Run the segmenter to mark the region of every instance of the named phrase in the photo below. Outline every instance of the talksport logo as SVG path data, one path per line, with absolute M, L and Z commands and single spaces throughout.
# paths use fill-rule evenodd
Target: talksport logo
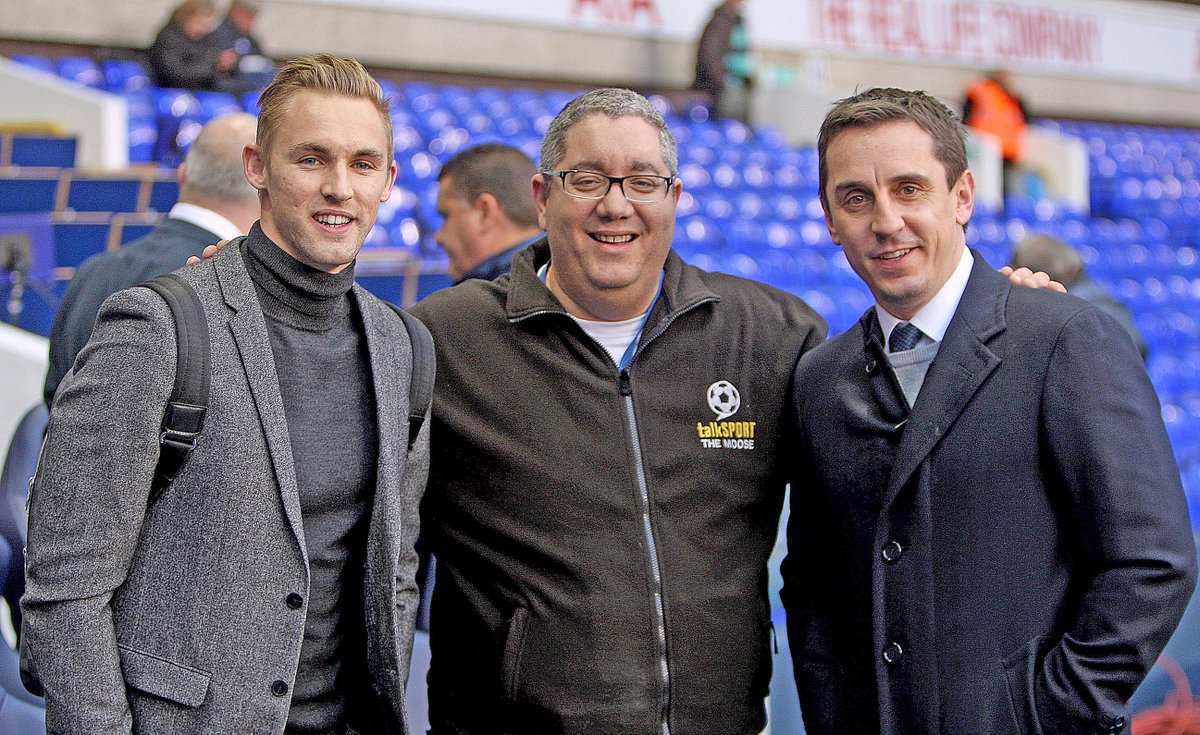
M 716 419 L 708 422 L 697 422 L 696 426 L 698 437 L 704 449 L 723 449 L 750 450 L 754 449 L 755 421 L 727 421 L 742 408 L 740 393 L 732 383 L 722 380 L 713 383 L 708 387 L 706 396 L 710 409 L 716 414 Z

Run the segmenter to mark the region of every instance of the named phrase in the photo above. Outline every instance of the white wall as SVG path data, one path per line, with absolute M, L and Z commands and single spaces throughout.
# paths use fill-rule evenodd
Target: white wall
M 17 425 L 28 410 L 42 401 L 42 390 L 48 363 L 48 339 L 0 322 L 0 385 L 5 386 L 0 392 L 0 465 L 6 455 Z
M 0 122 L 17 123 L 52 123 L 66 133 L 78 137 L 76 164 L 81 168 L 122 169 L 128 167 L 127 108 L 125 102 L 118 97 L 67 82 L 55 76 L 28 69 L 5 58 L 0 57 L 0 108 Z

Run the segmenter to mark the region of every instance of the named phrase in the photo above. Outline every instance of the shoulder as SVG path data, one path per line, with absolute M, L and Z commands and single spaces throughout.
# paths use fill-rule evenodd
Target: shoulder
M 696 278 L 720 298 L 718 309 L 735 315 L 739 318 L 768 326 L 817 330 L 823 338 L 827 331 L 825 320 L 809 305 L 797 296 L 766 284 L 741 277 L 723 273 L 705 271 L 690 265 L 684 265 L 685 272 Z
M 476 333 L 484 321 L 505 318 L 506 288 L 509 278 L 505 276 L 496 281 L 472 279 L 432 293 L 407 310 L 415 316 L 435 334 L 460 329 Z

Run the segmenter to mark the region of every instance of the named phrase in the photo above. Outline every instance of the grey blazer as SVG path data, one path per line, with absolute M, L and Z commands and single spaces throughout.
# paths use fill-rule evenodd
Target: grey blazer
M 304 633 L 309 576 L 293 459 L 265 321 L 238 245 L 230 245 L 212 259 L 178 271 L 197 289 L 209 318 L 213 381 L 206 427 L 187 466 L 159 500 L 147 508 L 162 416 L 174 377 L 176 356 L 174 322 L 164 301 L 150 289 L 137 287 L 120 292 L 105 301 L 91 339 L 56 397 L 41 462 L 31 494 L 27 591 L 23 599 L 22 667 L 39 678 L 46 691 L 48 731 L 69 733 L 283 733 Z M 364 324 L 373 375 L 379 435 L 377 485 L 369 527 L 364 587 L 370 681 L 387 721 L 379 731 L 405 733 L 404 697 L 418 595 L 415 582 L 418 506 L 428 470 L 428 423 L 411 450 L 407 450 L 411 345 L 402 322 L 391 309 L 356 285 L 351 292 Z

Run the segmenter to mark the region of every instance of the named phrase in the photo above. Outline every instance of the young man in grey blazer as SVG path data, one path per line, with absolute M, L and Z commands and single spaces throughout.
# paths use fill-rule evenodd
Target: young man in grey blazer
M 794 374 L 796 439 L 783 593 L 795 673 L 807 730 L 812 735 L 978 733 L 997 735 L 1127 732 L 1126 702 L 1163 648 L 1185 609 L 1196 579 L 1196 556 L 1180 480 L 1150 382 L 1131 340 L 1115 320 L 1081 299 L 1042 290 L 1016 288 L 964 244 L 975 193 L 960 123 L 944 105 L 924 93 L 875 88 L 838 103 L 826 118 L 818 138 L 820 193 L 829 232 L 877 300 L 854 327 L 804 356 Z
M 257 141 L 243 152 L 246 176 L 260 194 L 261 221 L 215 257 L 178 271 L 198 293 L 208 319 L 213 380 L 206 424 L 190 460 L 161 497 L 150 500 L 162 418 L 176 370 L 175 326 L 165 301 L 148 288 L 132 288 L 112 296 L 102 308 L 93 335 L 55 399 L 43 456 L 31 495 L 28 576 L 22 644 L 25 669 L 45 689 L 48 730 L 66 733 L 192 732 L 405 733 L 404 695 L 417 597 L 414 546 L 428 459 L 427 428 L 412 444 L 407 440 L 412 351 L 404 323 L 394 311 L 353 283 L 353 262 L 395 178 L 388 108 L 377 85 L 356 61 L 321 55 L 296 60 L 283 68 L 262 96 Z

